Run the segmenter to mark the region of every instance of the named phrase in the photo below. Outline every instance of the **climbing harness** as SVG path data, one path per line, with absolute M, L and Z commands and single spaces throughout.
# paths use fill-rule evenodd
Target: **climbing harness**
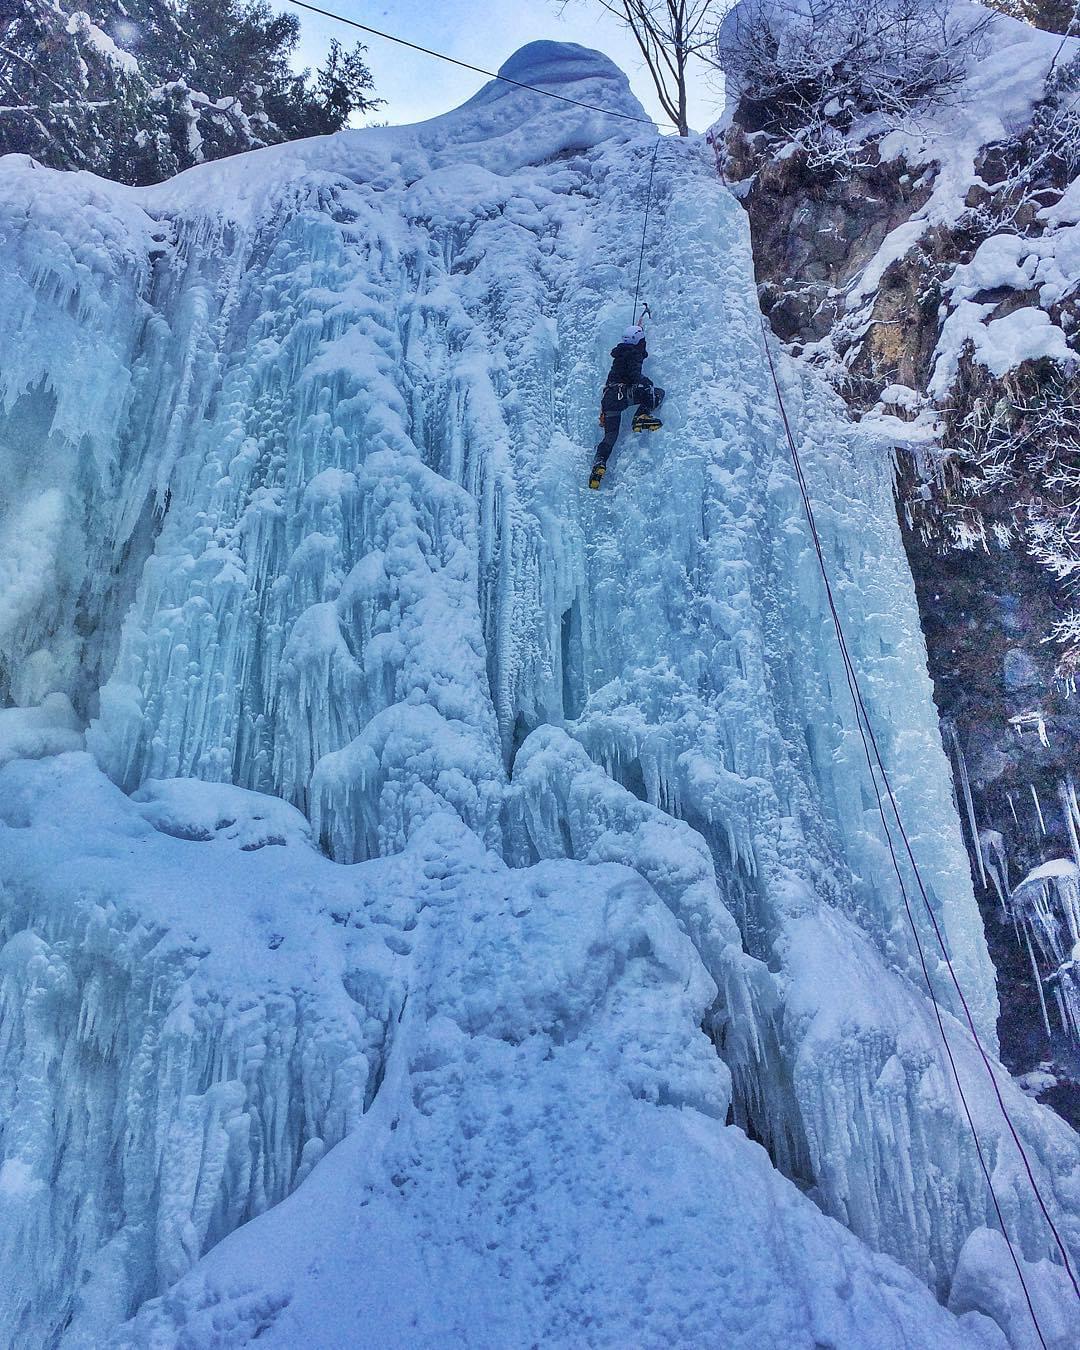
M 968 1028 L 988 1075 L 1003 1118 L 1018 1151 L 1032 1191 L 1055 1242 L 1074 1292 L 1080 1301 L 1080 1289 L 1066 1247 L 1044 1201 L 1026 1151 L 1009 1114 L 989 1058 L 982 1042 L 926 890 L 869 715 L 834 596 L 803 468 L 780 387 L 763 315 L 761 325 L 766 357 L 820 571 L 850 693 L 892 865 L 898 879 L 906 913 L 939 1032 L 1001 1231 L 1016 1270 L 1035 1331 L 1044 1350 L 1046 1343 L 1019 1260 L 1005 1221 L 944 1024 L 941 1008 L 931 982 L 926 954 L 915 921 L 911 902 L 898 859 L 877 776 L 879 772 L 891 810 L 946 967 L 955 988 Z

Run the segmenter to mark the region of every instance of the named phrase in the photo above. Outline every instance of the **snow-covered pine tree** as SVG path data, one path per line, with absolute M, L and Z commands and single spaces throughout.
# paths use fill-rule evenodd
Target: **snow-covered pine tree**
M 0 153 L 23 152 L 53 167 L 86 169 L 133 184 L 156 181 L 192 164 L 296 137 L 339 130 L 355 111 L 366 112 L 379 105 L 361 44 L 348 51 L 333 43 L 326 63 L 315 73 L 294 70 L 291 63 L 300 32 L 296 17 L 273 12 L 264 0 L 69 0 L 0 0 Z

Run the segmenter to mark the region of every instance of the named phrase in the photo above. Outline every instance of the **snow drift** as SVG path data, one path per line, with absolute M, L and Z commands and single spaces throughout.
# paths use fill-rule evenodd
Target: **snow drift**
M 607 347 L 626 321 L 652 136 L 646 128 L 495 83 L 456 112 L 417 127 L 350 132 L 199 168 L 155 189 L 131 190 L 6 160 L 0 211 L 0 409 L 1 743 L 15 748 L 0 776 L 0 1085 L 3 1321 L 23 1345 L 410 1344 L 954 1345 L 1025 1343 L 970 1136 L 951 1085 L 887 854 L 766 369 L 745 222 L 697 143 L 663 142 L 645 258 L 655 378 L 669 390 L 662 435 L 621 445 L 601 494 L 583 492 Z M 784 378 L 855 658 L 936 914 L 986 1045 L 995 1045 L 996 991 L 962 849 L 885 462 L 818 387 Z M 1066 1344 L 1054 1248 L 936 958 L 931 971 L 1006 1216 L 1058 1343 Z M 1016 1091 L 1001 1071 L 1003 1090 L 1066 1239 L 1080 1239 L 1080 1146 L 1065 1124 Z M 534 43 L 503 68 L 508 76 L 640 118 L 623 76 L 596 52 Z

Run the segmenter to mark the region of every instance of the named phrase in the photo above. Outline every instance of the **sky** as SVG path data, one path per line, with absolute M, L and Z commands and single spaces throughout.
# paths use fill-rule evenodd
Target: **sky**
M 625 71 L 638 98 L 651 116 L 665 120 L 643 62 L 630 34 L 594 0 L 467 0 L 311 0 L 315 4 L 493 71 L 521 46 L 533 40 L 548 39 L 574 42 L 603 51 Z M 275 0 L 275 7 L 297 14 L 301 22 L 300 65 L 319 66 L 333 36 L 348 48 L 357 40 L 365 41 L 378 95 L 386 99 L 386 106 L 366 120 L 385 120 L 395 124 L 424 120 L 460 105 L 486 82 L 484 77 L 378 39 Z M 691 127 L 702 131 L 719 116 L 722 97 L 704 64 L 695 60 L 689 119 Z

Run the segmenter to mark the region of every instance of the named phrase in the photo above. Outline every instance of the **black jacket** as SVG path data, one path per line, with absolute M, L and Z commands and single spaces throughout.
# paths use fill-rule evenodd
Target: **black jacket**
M 618 384 L 633 385 L 642 379 L 642 364 L 648 355 L 644 336 L 638 343 L 632 344 L 620 342 L 611 352 L 613 360 L 607 380 L 607 384 Z

